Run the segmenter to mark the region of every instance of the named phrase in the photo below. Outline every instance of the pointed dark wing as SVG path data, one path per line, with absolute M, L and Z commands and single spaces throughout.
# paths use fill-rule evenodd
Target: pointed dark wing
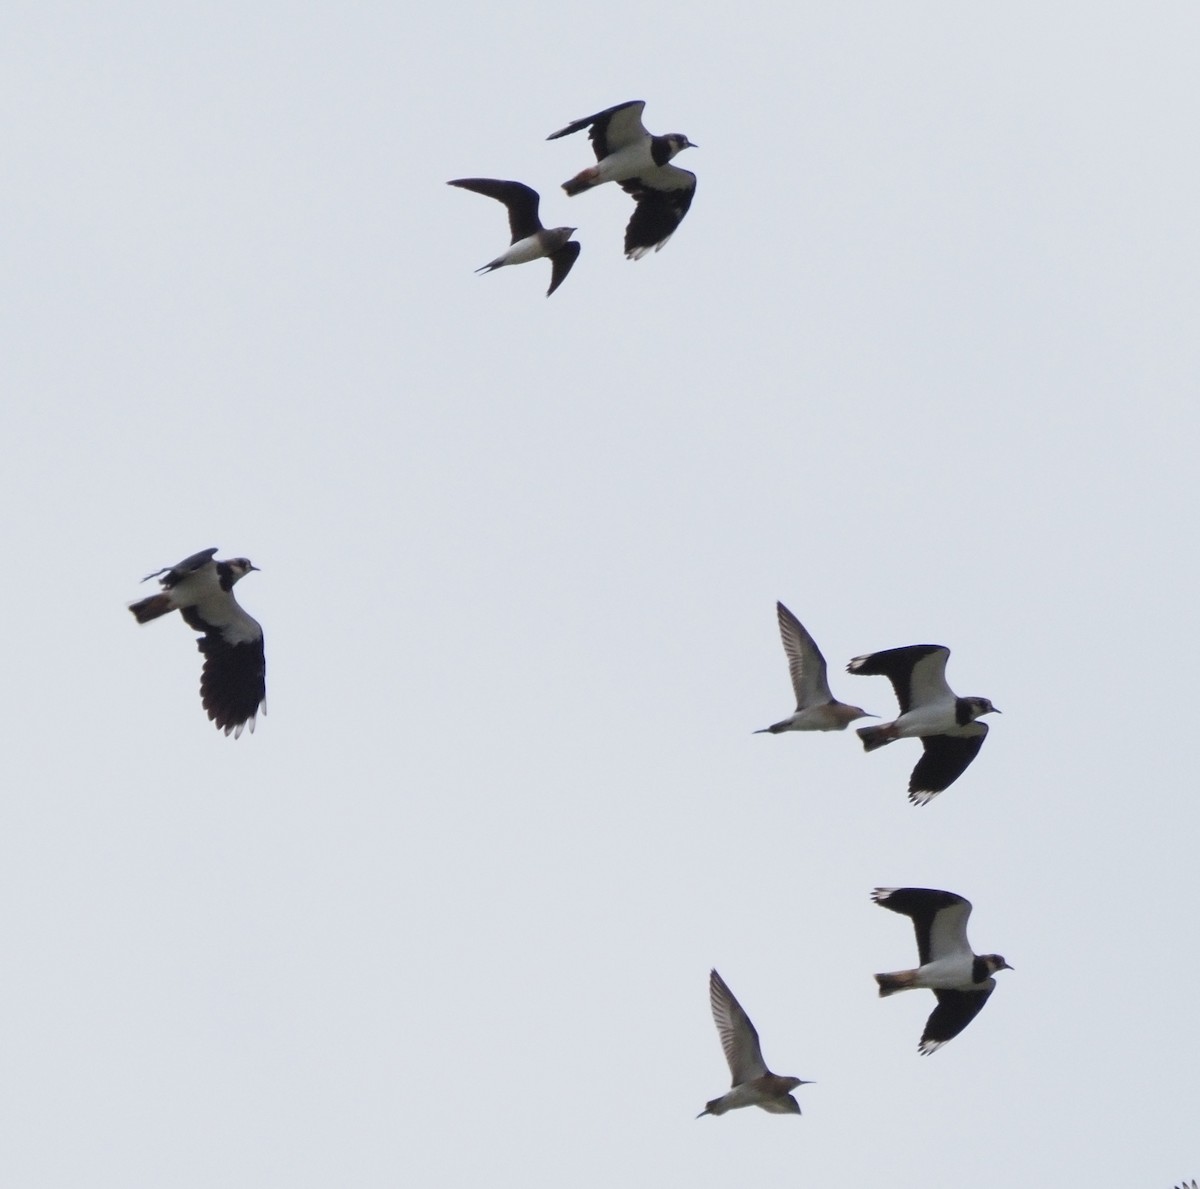
M 463 178 L 449 181 L 447 184 L 474 192 L 500 201 L 507 207 L 511 234 L 511 243 L 515 243 L 543 229 L 539 216 L 540 194 L 528 186 L 516 181 L 481 178 Z
M 962 947 L 969 949 L 966 940 L 966 923 L 971 911 L 971 903 L 960 895 L 937 889 L 904 887 L 900 888 L 876 888 L 872 893 L 872 899 L 881 906 L 910 918 L 913 922 L 919 953 L 919 965 L 924 966 L 936 957 L 941 957 Z
M 646 173 L 643 177 L 620 182 L 620 186 L 635 199 L 637 204 L 626 230 L 625 253 L 628 259 L 638 260 L 651 250 L 660 251 L 679 226 L 691 205 L 696 190 L 696 175 L 669 164 Z
M 981 749 L 988 730 L 987 724 L 975 721 L 962 728 L 964 734 L 924 736 L 920 739 L 925 751 L 911 773 L 909 788 L 909 800 L 914 804 L 923 805 L 950 786 L 967 768 Z
M 629 101 L 573 122 L 564 128 L 550 135 L 547 139 L 557 139 L 590 127 L 589 134 L 598 162 L 617 150 L 650 135 L 642 124 L 641 116 L 645 105 L 645 101 Z
M 218 551 L 216 547 L 192 555 L 174 566 L 162 569 L 146 576 L 143 582 L 162 576 L 160 585 L 168 589 L 178 584 L 183 578 L 207 564 Z
M 714 1019 L 732 1076 L 732 1085 L 736 1086 L 765 1075 L 768 1071 L 762 1056 L 758 1034 L 748 1016 L 717 971 L 713 969 L 710 973 L 710 1003 Z
M 573 241 L 569 241 L 551 254 L 552 274 L 551 283 L 546 295 L 551 295 L 565 279 L 575 262 L 580 252 L 580 243 Z
M 826 661 L 810 634 L 784 604 L 777 602 L 777 617 L 783 645 L 787 658 L 798 710 L 832 701 L 832 695 L 828 685 Z
M 907 713 L 915 705 L 937 700 L 936 695 L 940 688 L 948 698 L 954 696 L 945 682 L 944 671 L 949 649 L 943 646 L 925 645 L 914 645 L 882 651 L 854 658 L 848 664 L 846 671 L 860 675 L 884 675 L 891 681 L 902 714 Z
M 938 1005 L 928 1019 L 919 1046 L 919 1053 L 923 1055 L 930 1054 L 963 1031 L 982 1009 L 995 987 L 994 981 L 990 979 L 984 989 L 977 991 L 935 990 Z

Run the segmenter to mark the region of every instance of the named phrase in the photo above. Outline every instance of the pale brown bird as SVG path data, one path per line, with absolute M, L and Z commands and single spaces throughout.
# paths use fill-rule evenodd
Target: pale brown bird
M 803 1084 L 813 1084 L 795 1077 L 777 1075 L 768 1070 L 762 1055 L 758 1034 L 746 1013 L 717 971 L 710 971 L 710 1001 L 714 1019 L 732 1076 L 732 1088 L 724 1095 L 708 1102 L 697 1118 L 707 1115 L 721 1115 L 730 1110 L 755 1105 L 771 1113 L 800 1115 L 802 1109 L 790 1091 Z

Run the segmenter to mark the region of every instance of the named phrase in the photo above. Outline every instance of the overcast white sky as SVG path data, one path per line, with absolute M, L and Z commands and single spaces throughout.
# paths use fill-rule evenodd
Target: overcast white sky
M 1162 1189 L 1200 1173 L 1197 1049 L 1196 512 L 1200 12 L 1193 3 L 661 5 L 250 4 L 15 4 L 0 42 L 6 180 L 0 199 L 5 389 L 0 484 L 6 515 L 5 775 L 0 817 L 0 1166 L 19 1189 L 625 1187 L 1051 1185 Z M 890 716 L 888 683 L 842 672 L 851 655 L 920 641 L 949 645 L 951 684 L 1003 708 L 975 765 L 927 809 L 905 802 L 915 743 L 864 756 L 854 735 L 752 736 L 793 706 L 773 611 L 782 598 L 824 647 L 838 696 Z M 237 743 L 207 725 L 196 694 L 200 657 L 178 621 L 138 628 L 124 609 L 143 574 L 211 545 L 260 565 L 238 594 L 266 629 L 270 715 Z M 974 900 L 971 941 L 1014 965 L 971 1028 L 932 1058 L 916 1056 L 928 993 L 878 1000 L 871 975 L 915 960 L 911 929 L 867 898 L 878 883 L 947 887 Z M 569 120 L 638 97 L 652 130 L 691 136 L 696 202 L 668 248 L 635 264 L 620 252 L 630 201 L 613 186 L 568 201 L 557 186 L 592 159 L 585 136 L 544 141 Z M 693 1119 L 729 1083 L 705 990 L 714 964 L 749 1010 L 774 1070 L 807 1078 L 799 1120 L 750 1111 Z M 543 192 L 545 221 L 579 225 L 580 262 L 551 300 L 545 263 L 473 276 L 508 241 L 501 207 L 443 184 L 464 174 L 518 178 Z

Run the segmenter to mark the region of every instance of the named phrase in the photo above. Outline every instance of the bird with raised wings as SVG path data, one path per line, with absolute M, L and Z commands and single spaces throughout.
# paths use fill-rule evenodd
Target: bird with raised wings
M 499 268 L 549 258 L 552 269 L 551 282 L 545 296 L 550 295 L 562 284 L 580 253 L 580 244 L 570 239 L 577 229 L 573 227 L 544 228 L 539 215 L 540 195 L 522 182 L 485 178 L 452 179 L 447 184 L 492 198 L 504 204 L 508 212 L 511 237 L 510 246 L 506 251 L 475 271 L 484 275 Z
M 776 734 L 788 731 L 825 731 L 844 730 L 848 724 L 862 717 L 875 717 L 859 707 L 842 703 L 833 697 L 828 682 L 826 661 L 812 637 L 791 611 L 781 602 L 777 602 L 777 620 L 797 702 L 795 713 L 787 718 L 755 732 Z
M 707 1115 L 721 1115 L 730 1110 L 748 1106 L 757 1106 L 770 1113 L 799 1115 L 802 1110 L 790 1091 L 802 1084 L 813 1084 L 794 1077 L 777 1075 L 769 1071 L 763 1058 L 758 1034 L 748 1016 L 717 971 L 710 971 L 710 1002 L 713 1015 L 732 1077 L 732 1088 L 722 1096 L 708 1102 L 697 1118 Z
M 660 251 L 680 225 L 692 202 L 696 187 L 696 175 L 671 163 L 673 158 L 684 149 L 696 146 L 682 132 L 656 136 L 650 133 L 641 122 L 645 101 L 627 102 L 575 121 L 546 138 L 552 140 L 588 129 L 598 164 L 585 168 L 562 185 L 569 197 L 608 182 L 615 182 L 633 198 L 637 206 L 625 230 L 625 256 L 636 261 L 652 250 Z
M 265 656 L 262 626 L 242 609 L 233 594 L 233 586 L 248 573 L 259 569 L 244 557 L 215 562 L 216 547 L 195 554 L 176 565 L 148 575 L 143 581 L 158 578 L 163 591 L 129 605 L 129 610 L 141 624 L 178 610 L 189 627 L 202 634 L 196 644 L 204 657 L 200 688 L 202 706 L 218 728 L 238 739 L 247 725 L 253 733 L 259 708 L 265 713 Z
M 923 988 L 933 990 L 938 1004 L 928 1019 L 917 1050 L 923 1055 L 930 1054 L 963 1031 L 982 1009 L 997 984 L 992 976 L 999 970 L 1012 969 L 1000 954 L 975 955 L 967 939 L 967 922 L 973 907 L 967 899 L 951 892 L 922 888 L 876 888 L 871 895 L 876 904 L 912 919 L 918 944 L 919 966 L 913 969 L 874 975 L 882 998 L 905 990 Z

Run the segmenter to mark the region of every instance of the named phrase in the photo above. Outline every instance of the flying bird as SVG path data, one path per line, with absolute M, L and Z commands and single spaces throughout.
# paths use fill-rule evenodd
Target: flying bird
M 639 259 L 651 250 L 659 251 L 677 229 L 691 205 L 696 187 L 696 175 L 670 163 L 681 150 L 696 146 L 681 132 L 654 137 L 641 123 L 645 101 L 630 101 L 576 121 L 546 138 L 555 139 L 588 129 L 598 163 L 583 170 L 562 185 L 569 197 L 612 180 L 634 198 L 636 206 L 625 232 L 625 252 L 627 259 Z
M 148 575 L 143 581 L 158 578 L 163 591 L 129 605 L 129 609 L 141 624 L 178 610 L 188 625 L 202 635 L 196 642 L 204 658 L 200 685 L 201 701 L 210 719 L 226 734 L 239 738 L 247 724 L 253 734 L 259 708 L 265 713 L 265 658 L 263 633 L 260 625 L 239 606 L 231 590 L 247 573 L 259 569 L 244 557 L 215 562 L 216 547 L 195 554 L 176 565 Z
M 710 971 L 710 1001 L 714 1019 L 732 1076 L 732 1088 L 724 1095 L 708 1102 L 697 1118 L 707 1115 L 721 1115 L 732 1109 L 755 1105 L 771 1113 L 799 1115 L 802 1110 L 790 1091 L 803 1084 L 813 1084 L 798 1078 L 776 1075 L 769 1071 L 762 1056 L 758 1034 L 746 1013 L 716 970 Z
M 858 707 L 842 703 L 833 698 L 828 682 L 826 661 L 810 634 L 784 604 L 777 602 L 777 618 L 797 702 L 796 711 L 788 718 L 753 733 L 780 733 L 786 731 L 823 731 L 844 730 L 849 723 L 861 717 L 875 717 Z
M 892 682 L 901 713 L 893 722 L 856 729 L 867 753 L 901 738 L 920 737 L 925 752 L 913 769 L 908 788 L 910 802 L 923 806 L 951 785 L 964 772 L 980 750 L 989 727 L 975 720 L 986 713 L 1001 713 L 986 697 L 957 697 L 945 680 L 945 666 L 951 650 L 944 646 L 914 645 L 877 652 L 852 659 L 847 671 L 861 675 L 884 675 Z
M 571 227 L 544 228 L 538 214 L 540 198 L 537 191 L 517 181 L 481 178 L 452 179 L 447 184 L 499 200 L 508 210 L 511 244 L 507 251 L 474 271 L 484 274 L 504 266 L 524 263 L 543 258 L 549 258 L 552 268 L 551 282 L 546 296 L 551 295 L 565 279 L 580 253 L 580 244 L 570 240 L 577 228 Z
M 915 928 L 920 964 L 916 969 L 874 975 L 882 998 L 907 989 L 926 988 L 934 991 L 938 1004 L 928 1019 L 917 1051 L 928 1056 L 963 1031 L 981 1010 L 997 984 L 991 976 L 1000 970 L 1013 968 L 999 954 L 975 955 L 967 939 L 966 928 L 972 905 L 964 897 L 945 891 L 921 888 L 875 888 L 871 897 L 880 906 L 911 918 Z

